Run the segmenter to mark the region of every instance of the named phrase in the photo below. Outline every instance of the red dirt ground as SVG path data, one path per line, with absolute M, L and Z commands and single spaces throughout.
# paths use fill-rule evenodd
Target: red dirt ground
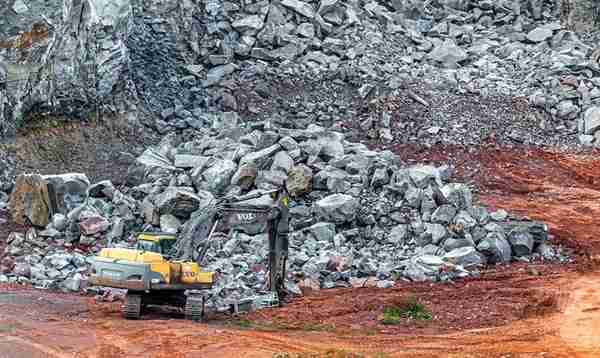
M 97 304 L 85 297 L 10 289 L 15 295 L 0 292 L 0 356 L 19 357 L 334 357 L 372 356 L 377 357 L 600 357 L 600 272 L 596 273 L 595 257 L 600 247 L 600 230 L 595 222 L 600 215 L 600 160 L 590 155 L 554 153 L 524 148 L 497 148 L 490 146 L 473 150 L 434 148 L 421 152 L 399 149 L 405 160 L 428 159 L 437 163 L 450 162 L 456 165 L 455 178 L 472 181 L 480 193 L 480 200 L 488 205 L 544 220 L 549 224 L 554 243 L 572 248 L 581 256 L 574 265 L 516 264 L 485 271 L 480 278 L 439 285 L 400 283 L 391 289 L 346 289 L 322 291 L 294 300 L 282 308 L 260 311 L 238 318 L 214 317 L 206 324 L 194 324 L 183 320 L 176 314 L 150 313 L 143 321 L 127 321 L 120 318 L 118 304 Z M 383 307 L 401 302 L 409 297 L 414 297 L 430 309 L 434 319 L 427 322 L 403 321 L 399 326 L 388 326 L 378 323 Z

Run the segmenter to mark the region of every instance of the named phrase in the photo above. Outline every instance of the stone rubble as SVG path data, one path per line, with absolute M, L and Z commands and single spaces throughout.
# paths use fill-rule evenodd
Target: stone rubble
M 405 166 L 398 156 L 388 151 L 371 151 L 363 144 L 347 141 L 342 133 L 325 131 L 315 124 L 306 129 L 266 129 L 236 127 L 240 134 L 238 141 L 221 135 L 222 130 L 206 130 L 187 140 L 173 135 L 166 135 L 158 146 L 147 149 L 129 171 L 137 178 L 137 186 L 115 188 L 108 180 L 87 186 L 83 199 L 65 213 L 58 212 L 39 218 L 37 227 L 26 232 L 11 234 L 1 262 L 1 272 L 12 282 L 30 282 L 37 286 L 77 290 L 85 287 L 90 255 L 107 246 L 127 247 L 134 244 L 134 231 L 165 231 L 177 233 L 180 242 L 190 242 L 195 246 L 204 241 L 193 228 L 205 222 L 216 198 L 226 195 L 237 195 L 286 186 L 291 191 L 290 208 L 290 259 L 288 263 L 288 286 L 291 291 L 367 285 L 389 288 L 396 280 L 445 281 L 472 275 L 488 265 L 509 263 L 513 260 L 567 260 L 565 256 L 548 245 L 548 229 L 544 223 L 526 220 L 501 211 L 491 212 L 479 205 L 467 185 L 451 182 L 451 168 L 422 165 Z M 220 273 L 211 304 L 222 308 L 229 300 L 255 296 L 265 286 L 268 240 L 262 228 L 240 226 L 210 242 L 203 267 Z M 28 200 L 25 190 L 14 190 L 10 214 L 17 215 L 45 202 L 43 197 Z M 256 203 L 268 203 L 272 199 L 267 195 L 252 200 Z M 58 176 L 38 176 L 43 183 Z M 34 176 L 22 175 L 17 178 L 17 183 Z M 187 253 L 195 260 L 199 252 Z M 71 178 L 78 176 L 70 174 L 58 177 Z
M 318 120 L 325 128 L 337 125 L 357 110 L 341 98 L 349 93 L 363 99 L 381 97 L 381 93 L 409 97 L 427 107 L 441 108 L 435 97 L 474 95 L 483 100 L 522 98 L 527 111 L 508 112 L 498 109 L 498 117 L 484 120 L 475 115 L 464 122 L 446 114 L 438 114 L 410 136 L 409 140 L 479 142 L 492 132 L 500 132 L 500 141 L 578 147 L 577 142 L 590 147 L 598 144 L 597 112 L 600 107 L 600 82 L 597 43 L 599 32 L 584 33 L 571 30 L 590 27 L 571 24 L 582 16 L 562 16 L 560 2 L 547 0 L 467 1 L 388 1 L 358 0 L 344 1 L 290 0 L 280 1 L 254 0 L 242 2 L 214 1 L 180 4 L 173 1 L 97 0 L 54 2 L 26 0 L 1 9 L 0 33 L 14 44 L 0 49 L 0 77 L 8 86 L 0 86 L 0 132 L 7 132 L 27 119 L 27 114 L 45 111 L 78 119 L 88 117 L 90 111 L 133 113 L 134 119 L 162 133 L 213 126 L 226 118 L 272 116 L 260 107 L 261 102 L 302 128 L 306 120 Z M 313 80 L 325 85 L 313 94 L 323 95 L 324 99 L 284 99 L 291 107 L 276 105 L 269 100 L 279 94 L 272 84 Z M 389 113 L 383 111 L 380 118 L 364 118 L 365 131 L 386 142 L 394 140 L 394 132 L 405 133 L 407 128 L 390 128 Z M 29 32 L 33 23 L 39 34 L 30 46 L 18 46 L 21 32 Z M 428 92 L 420 95 L 403 92 L 407 84 L 417 82 Z

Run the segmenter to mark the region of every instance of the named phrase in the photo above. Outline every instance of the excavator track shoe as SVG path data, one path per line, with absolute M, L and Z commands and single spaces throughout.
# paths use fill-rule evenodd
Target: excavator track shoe
M 185 311 L 185 315 L 186 319 L 191 320 L 197 322 L 201 322 L 203 318 L 204 314 L 204 300 L 202 296 L 189 295 L 186 300 Z
M 132 294 L 128 293 L 126 296 L 125 303 L 123 310 L 123 314 L 126 319 L 139 319 L 141 314 L 142 300 L 142 296 L 139 294 Z

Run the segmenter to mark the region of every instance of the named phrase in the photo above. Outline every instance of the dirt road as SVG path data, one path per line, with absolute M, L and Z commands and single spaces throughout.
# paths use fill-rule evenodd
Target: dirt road
M 552 292 L 558 303 L 558 312 L 551 313 L 522 311 L 535 317 L 520 319 L 498 327 L 469 329 L 443 334 L 436 333 L 438 323 L 396 332 L 376 329 L 363 329 L 315 331 L 308 329 L 277 329 L 271 326 L 259 325 L 252 329 L 236 327 L 234 323 L 213 320 L 207 324 L 192 324 L 175 315 L 151 314 L 149 318 L 142 321 L 126 321 L 120 318 L 116 305 L 105 304 L 97 306 L 84 297 L 52 294 L 36 291 L 10 291 L 0 294 L 0 299 L 4 308 L 0 316 L 0 357 L 256 357 L 271 357 L 297 353 L 302 357 L 309 357 L 313 354 L 335 354 L 351 357 L 350 353 L 379 357 L 598 357 L 600 353 L 600 274 L 587 274 L 582 276 L 572 271 L 536 288 L 540 292 Z M 509 280 L 497 288 L 494 294 L 514 299 L 509 288 L 514 281 Z M 7 304 L 8 297 L 13 297 L 13 301 Z
M 574 265 L 516 264 L 487 271 L 479 278 L 444 285 L 400 284 L 389 290 L 357 289 L 320 291 L 293 301 L 281 309 L 261 311 L 240 319 L 214 317 L 206 324 L 191 324 L 174 313 L 152 312 L 143 321 L 126 321 L 120 318 L 118 304 L 96 304 L 91 298 L 15 288 L 0 288 L 0 357 L 319 357 L 572 357 L 600 357 L 600 273 L 592 261 L 583 259 L 597 254 L 600 247 L 600 230 L 596 224 L 600 211 L 600 160 L 589 156 L 544 152 L 539 150 L 483 148 L 479 151 L 438 151 L 434 148 L 428 152 L 414 154 L 415 159 L 455 163 L 457 179 L 473 180 L 484 203 L 548 222 L 556 244 L 573 248 L 581 257 Z M 404 322 L 394 327 L 381 325 L 379 318 L 383 308 L 407 297 L 415 297 L 431 310 L 434 318 L 429 322 Z

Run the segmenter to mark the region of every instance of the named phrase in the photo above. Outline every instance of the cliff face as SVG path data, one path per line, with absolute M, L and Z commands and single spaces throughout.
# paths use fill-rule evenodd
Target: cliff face
M 64 122 L 117 121 L 130 134 L 129 126 L 139 136 L 219 126 L 228 121 L 263 120 L 291 127 L 318 123 L 326 127 L 339 126 L 343 121 L 360 119 L 369 132 L 373 128 L 375 139 L 389 141 L 406 135 L 406 128 L 394 132 L 387 120 L 360 117 L 359 102 L 395 92 L 409 82 L 424 82 L 427 88 L 484 97 L 492 95 L 529 98 L 529 104 L 541 110 L 542 116 L 527 119 L 534 129 L 504 136 L 523 141 L 529 132 L 536 134 L 536 143 L 555 143 L 550 138 L 585 136 L 582 141 L 595 144 L 595 111 L 585 112 L 600 103 L 598 51 L 594 52 L 595 40 L 567 30 L 593 29 L 597 6 L 590 0 L 571 1 L 531 0 L 476 1 L 456 0 L 421 1 L 317 0 L 241 1 L 189 0 L 4 0 L 0 9 L 0 134 L 3 141 L 14 141 L 16 127 L 40 127 L 38 123 L 58 119 Z M 436 127 L 447 128 L 445 114 L 431 117 Z M 31 133 L 21 131 L 22 148 L 31 142 Z M 24 165 L 29 169 L 44 163 L 36 159 Z M 418 131 L 410 137 L 423 144 L 423 134 Z M 471 133 L 477 133 L 481 123 L 475 121 Z M 425 95 L 435 99 L 435 92 Z
M 4 110 L 0 117 L 5 132 L 10 131 L 34 114 L 62 116 L 78 119 L 86 118 L 92 113 L 117 104 L 118 97 L 116 84 L 124 69 L 124 34 L 131 11 L 130 3 L 121 1 L 68 0 L 50 2 L 17 0 L 5 10 L 5 18 L 11 18 L 16 28 L 25 31 L 18 33 L 4 33 L 8 37 L 0 54 L 0 60 L 6 80 L 1 99 L 4 103 Z

